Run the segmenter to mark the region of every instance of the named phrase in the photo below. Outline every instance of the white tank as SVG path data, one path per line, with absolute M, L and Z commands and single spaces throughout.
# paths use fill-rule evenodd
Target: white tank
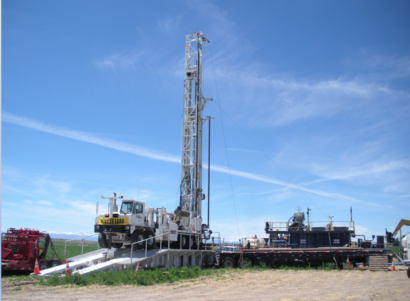
M 401 242 L 402 249 L 403 248 L 407 248 L 407 236 L 404 236 Z
M 401 241 L 401 246 L 403 249 L 403 259 L 407 261 L 408 260 L 410 259 L 409 256 L 408 251 L 410 248 L 410 233 L 406 233 L 408 234 L 405 234 Z

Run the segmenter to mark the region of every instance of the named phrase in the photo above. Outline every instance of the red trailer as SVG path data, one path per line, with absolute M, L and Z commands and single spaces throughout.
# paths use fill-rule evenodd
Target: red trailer
M 58 257 L 55 251 L 50 237 L 48 233 L 41 232 L 37 230 L 25 229 L 20 229 L 10 228 L 6 233 L 2 233 L 2 246 L 1 263 L 2 271 L 8 270 L 15 271 L 34 271 L 35 260 L 38 260 L 40 271 L 64 263 L 59 259 L 46 259 L 48 248 L 50 244 L 55 256 Z

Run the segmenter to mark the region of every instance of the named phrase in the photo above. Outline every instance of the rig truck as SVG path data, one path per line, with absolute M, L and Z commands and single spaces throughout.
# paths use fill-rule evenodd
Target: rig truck
M 146 244 L 148 249 L 152 249 L 160 241 L 172 242 L 172 247 L 193 248 L 197 247 L 201 242 L 201 235 L 204 239 L 213 232 L 209 230 L 209 205 L 208 209 L 208 224 L 202 224 L 202 202 L 205 198 L 202 187 L 202 127 L 206 120 L 202 118 L 202 112 L 206 103 L 213 99 L 205 99 L 202 95 L 202 48 L 203 42 L 210 42 L 200 32 L 187 35 L 185 41 L 185 68 L 182 127 L 182 147 L 180 193 L 180 204 L 173 212 L 168 212 L 163 208 L 155 208 L 147 206 L 142 202 L 131 199 L 124 199 L 118 209 L 117 199 L 122 199 L 122 196 L 102 197 L 104 199 L 109 199 L 109 211 L 98 216 L 98 203 L 94 230 L 99 236 L 99 245 L 104 248 L 118 248 L 136 243 L 137 249 L 142 249 Z

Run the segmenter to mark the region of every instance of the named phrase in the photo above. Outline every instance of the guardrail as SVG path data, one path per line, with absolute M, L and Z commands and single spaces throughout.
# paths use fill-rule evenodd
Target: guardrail
M 81 254 L 83 254 L 84 240 L 85 242 L 84 238 L 98 235 L 99 234 L 95 234 L 91 235 L 85 236 L 75 239 L 73 239 L 67 240 L 65 241 L 64 254 L 64 262 L 66 259 L 66 252 L 67 242 L 71 241 L 80 240 L 82 241 L 82 245 Z M 99 248 L 99 244 L 97 244 L 97 251 Z
M 147 249 L 148 244 L 148 241 L 156 238 L 157 237 L 162 237 L 165 235 L 171 233 L 169 232 L 165 232 L 165 233 L 152 237 L 132 243 L 131 244 L 131 249 L 130 264 L 132 264 L 133 254 L 133 245 L 136 244 L 140 244 L 145 241 L 145 259 L 147 256 L 148 247 Z M 191 250 L 191 236 L 200 236 L 200 234 L 190 234 L 186 233 L 188 234 L 179 234 L 181 238 L 180 241 L 180 249 L 178 250 L 183 250 L 182 245 L 182 235 L 189 236 L 189 240 L 188 244 L 189 248 L 188 250 Z M 170 249 L 170 235 L 168 235 L 168 248 L 166 249 Z M 160 241 L 160 250 L 162 250 L 162 238 Z M 197 245 L 197 250 L 199 250 L 199 242 Z
M 315 229 L 323 228 L 324 231 L 334 231 L 338 227 L 347 227 L 349 231 L 355 231 L 354 221 L 319 221 L 309 222 L 309 224 L 303 227 L 291 227 L 292 224 L 288 222 L 271 222 L 267 221 L 265 224 L 265 228 L 274 231 L 285 231 L 287 232 L 296 229 L 304 228 L 308 231 L 312 231 L 312 228 L 317 228 Z

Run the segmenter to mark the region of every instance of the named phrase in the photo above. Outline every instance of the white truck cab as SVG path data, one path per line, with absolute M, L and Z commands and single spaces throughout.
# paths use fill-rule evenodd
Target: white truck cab
M 118 209 L 115 200 L 115 195 L 112 202 L 110 199 L 110 206 L 108 212 L 97 216 L 95 220 L 95 227 L 94 231 L 100 235 L 98 239 L 100 247 L 105 248 L 112 246 L 116 248 L 122 247 L 123 245 L 128 246 L 135 242 L 144 241 L 133 246 L 139 249 L 144 248 L 146 244 L 144 240 L 148 240 L 147 245 L 147 249 L 152 249 L 155 245 L 155 236 L 161 236 L 156 238 L 159 240 L 167 241 L 169 236 L 170 242 L 176 242 L 178 239 L 178 225 L 171 220 L 172 214 L 168 213 L 164 208 L 155 209 L 145 205 L 145 203 L 131 199 L 123 200 Z

